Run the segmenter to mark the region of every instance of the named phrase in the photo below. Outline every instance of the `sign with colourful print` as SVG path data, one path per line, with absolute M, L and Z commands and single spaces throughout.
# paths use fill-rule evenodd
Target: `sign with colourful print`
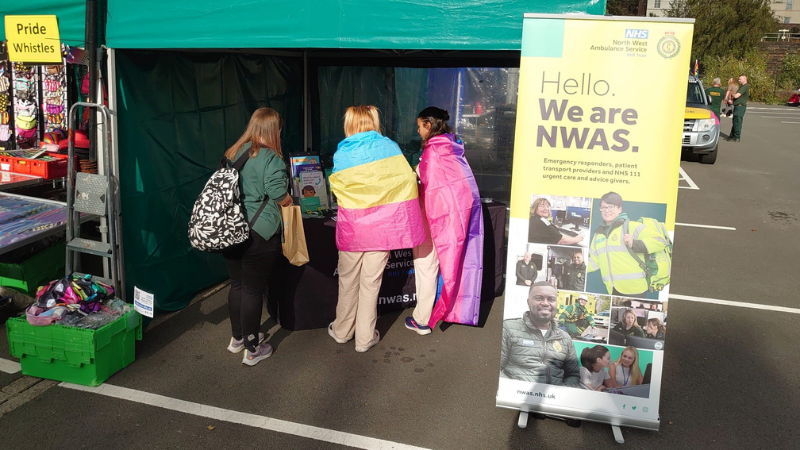
M 528 15 L 524 17 L 512 186 L 505 302 L 497 406 L 564 417 L 658 430 L 660 385 L 663 368 L 682 131 L 693 28 L 693 19 Z

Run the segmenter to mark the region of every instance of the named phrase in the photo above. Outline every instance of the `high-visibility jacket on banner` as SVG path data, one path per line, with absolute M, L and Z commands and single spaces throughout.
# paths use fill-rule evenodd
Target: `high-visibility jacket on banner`
M 628 218 L 626 214 L 622 212 L 612 224 L 598 227 L 590 244 L 588 272 L 600 270 L 601 276 L 609 294 L 615 290 L 623 294 L 640 294 L 648 291 L 650 286 L 647 275 L 623 241 L 623 225 Z M 640 260 L 647 260 L 647 253 L 656 253 L 664 249 L 668 244 L 661 234 L 657 231 L 637 221 L 628 221 L 628 232 L 636 242 L 640 241 L 648 251 L 644 254 L 637 249 L 638 245 L 634 242 L 633 250 Z

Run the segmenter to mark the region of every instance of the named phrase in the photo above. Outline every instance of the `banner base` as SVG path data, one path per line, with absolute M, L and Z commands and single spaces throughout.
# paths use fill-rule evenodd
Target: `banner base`
M 564 422 L 567 426 L 575 428 L 579 428 L 581 425 L 581 421 L 576 419 L 572 419 L 558 416 L 546 415 L 545 414 L 533 413 L 533 417 L 540 420 L 549 419 L 558 420 Z M 530 414 L 528 411 L 520 410 L 517 424 L 519 428 L 526 429 Z
M 518 427 L 523 429 L 527 427 L 528 418 L 529 414 L 527 411 L 520 411 L 519 413 L 518 424 L 517 422 Z
M 535 418 L 546 418 L 564 421 L 569 427 L 580 427 L 581 421 L 588 421 L 607 424 L 613 427 L 627 427 L 655 431 L 659 431 L 659 419 L 638 419 L 616 414 L 611 411 L 600 412 L 552 405 L 540 405 L 519 402 L 508 398 L 496 397 L 496 407 L 517 410 L 521 413 L 528 413 L 524 422 L 526 424 L 531 415 Z M 522 429 L 522 416 L 520 415 L 517 425 Z
M 621 429 L 619 426 L 611 425 L 613 426 L 611 426 L 615 441 L 620 444 L 624 444 L 624 440 Z

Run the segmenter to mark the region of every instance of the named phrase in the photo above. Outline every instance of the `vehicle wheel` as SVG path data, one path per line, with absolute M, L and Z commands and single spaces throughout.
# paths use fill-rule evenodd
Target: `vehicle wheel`
M 714 164 L 717 158 L 718 149 L 717 145 L 710 153 L 706 154 L 702 154 L 698 155 L 699 159 L 700 164 Z

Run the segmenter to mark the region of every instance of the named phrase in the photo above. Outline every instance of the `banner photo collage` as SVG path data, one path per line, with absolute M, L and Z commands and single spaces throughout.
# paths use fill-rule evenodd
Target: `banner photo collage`
M 505 302 L 497 406 L 558 416 L 657 430 L 660 387 L 666 344 L 668 306 L 686 80 L 693 30 L 692 20 L 573 16 L 526 15 L 524 21 L 510 217 Z M 653 89 L 649 80 L 669 80 L 671 89 Z

